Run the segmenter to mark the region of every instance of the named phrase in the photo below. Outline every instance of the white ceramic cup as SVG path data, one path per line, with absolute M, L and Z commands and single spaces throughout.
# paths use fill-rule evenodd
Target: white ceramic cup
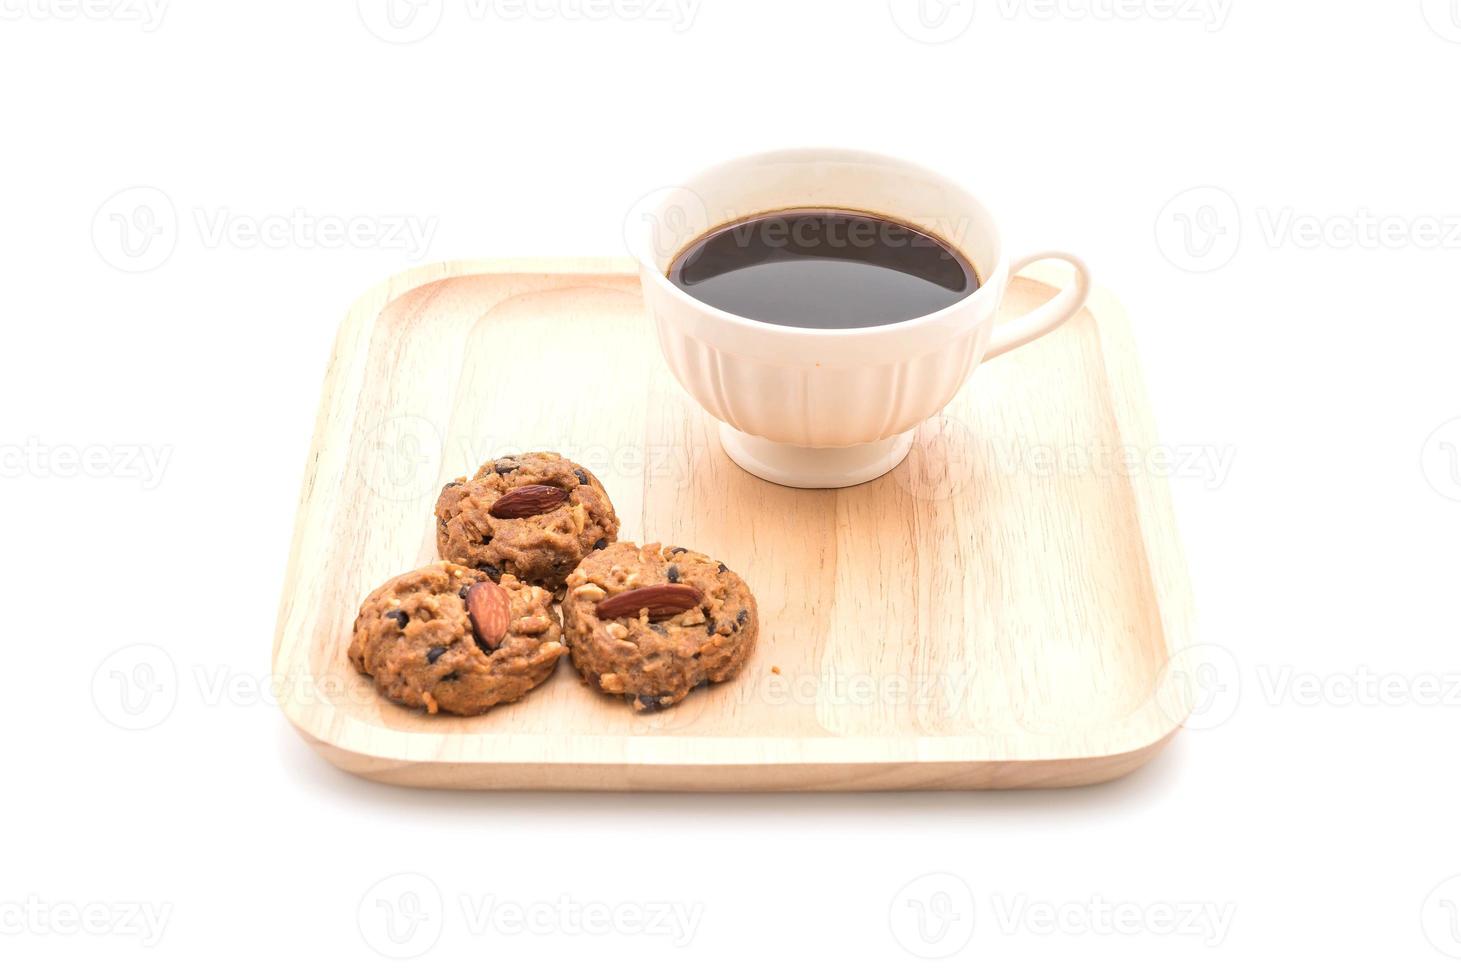
M 953 398 L 979 363 L 1043 336 L 1078 313 L 1089 293 L 1090 273 L 1082 260 L 1062 252 L 1039 252 L 1010 261 L 994 219 L 980 202 L 956 182 L 909 162 L 867 152 L 809 147 L 758 154 L 720 164 L 646 198 L 630 217 L 628 243 L 640 266 L 644 297 L 670 369 L 689 394 L 720 422 L 722 446 L 733 461 L 759 478 L 791 487 L 822 488 L 850 486 L 884 475 L 907 457 L 917 425 L 937 413 Z M 756 321 L 709 306 L 674 285 L 667 273 L 678 253 L 708 231 L 764 212 L 811 207 L 844 208 L 891 217 L 951 244 L 973 264 L 981 284 L 976 291 L 944 309 L 905 322 L 846 330 L 808 328 Z M 996 326 L 996 314 L 1011 276 L 1030 263 L 1054 257 L 1075 267 L 1075 282 L 1033 312 Z

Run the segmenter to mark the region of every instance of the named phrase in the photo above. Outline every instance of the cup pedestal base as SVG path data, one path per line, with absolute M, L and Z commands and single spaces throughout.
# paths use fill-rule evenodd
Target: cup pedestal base
M 813 448 L 774 442 L 744 433 L 724 423 L 719 424 L 722 447 L 733 462 L 756 477 L 780 485 L 796 488 L 842 488 L 864 483 L 886 474 L 904 460 L 913 445 L 914 432 L 910 431 L 876 442 L 836 448 Z

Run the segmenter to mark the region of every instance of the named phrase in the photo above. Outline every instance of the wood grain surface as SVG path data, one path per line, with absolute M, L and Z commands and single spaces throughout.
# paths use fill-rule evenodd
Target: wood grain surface
M 273 667 L 288 718 L 325 757 L 343 769 L 386 782 L 430 787 L 689 790 L 818 790 L 1064 786 L 1114 779 L 1152 758 L 1184 720 L 1194 691 L 1182 654 L 1190 642 L 1192 604 L 1166 486 L 1148 455 L 1157 445 L 1128 328 L 1114 300 L 1099 292 L 1076 320 L 1029 346 L 984 365 L 942 414 L 923 425 L 909 459 L 885 478 L 846 490 L 791 490 L 741 472 L 720 450 L 712 419 L 683 393 L 665 368 L 627 260 L 470 261 L 414 269 L 371 291 L 347 315 L 332 356 L 303 488 L 276 635 Z M 361 599 L 384 579 L 436 559 L 432 510 L 440 485 L 501 453 L 552 448 L 589 466 L 605 484 L 623 522 L 622 539 L 686 545 L 726 561 L 757 593 L 762 619 L 760 646 L 743 675 L 659 714 L 639 715 L 581 685 L 568 664 L 527 699 L 471 719 L 431 717 L 387 703 L 345 660 L 349 631 Z M 1053 293 L 1058 273 L 1037 268 L 1011 285 L 1001 316 L 1015 316 Z

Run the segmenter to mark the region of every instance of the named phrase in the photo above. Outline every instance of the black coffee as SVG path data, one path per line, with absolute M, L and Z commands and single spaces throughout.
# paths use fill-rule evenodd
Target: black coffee
M 691 244 L 672 263 L 668 276 L 680 289 L 718 309 L 755 320 L 782 325 L 830 329 L 851 329 L 899 322 L 941 310 L 974 292 L 980 286 L 973 266 L 955 249 L 937 238 L 892 219 L 874 214 L 843 210 L 799 209 L 764 214 L 713 230 Z

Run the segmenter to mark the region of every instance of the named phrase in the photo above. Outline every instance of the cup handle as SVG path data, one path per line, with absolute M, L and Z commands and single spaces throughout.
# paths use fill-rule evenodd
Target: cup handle
M 996 326 L 992 334 L 990 346 L 984 357 L 986 361 L 1005 353 L 1043 336 L 1069 320 L 1083 307 L 1089 295 L 1091 284 L 1090 270 L 1081 259 L 1068 253 L 1056 251 L 1046 251 L 1025 256 L 1012 263 L 1010 273 L 1011 279 L 1022 269 L 1035 262 L 1047 259 L 1056 259 L 1071 265 L 1075 271 L 1075 283 L 1063 288 L 1060 293 L 1034 310 L 1015 319 Z

